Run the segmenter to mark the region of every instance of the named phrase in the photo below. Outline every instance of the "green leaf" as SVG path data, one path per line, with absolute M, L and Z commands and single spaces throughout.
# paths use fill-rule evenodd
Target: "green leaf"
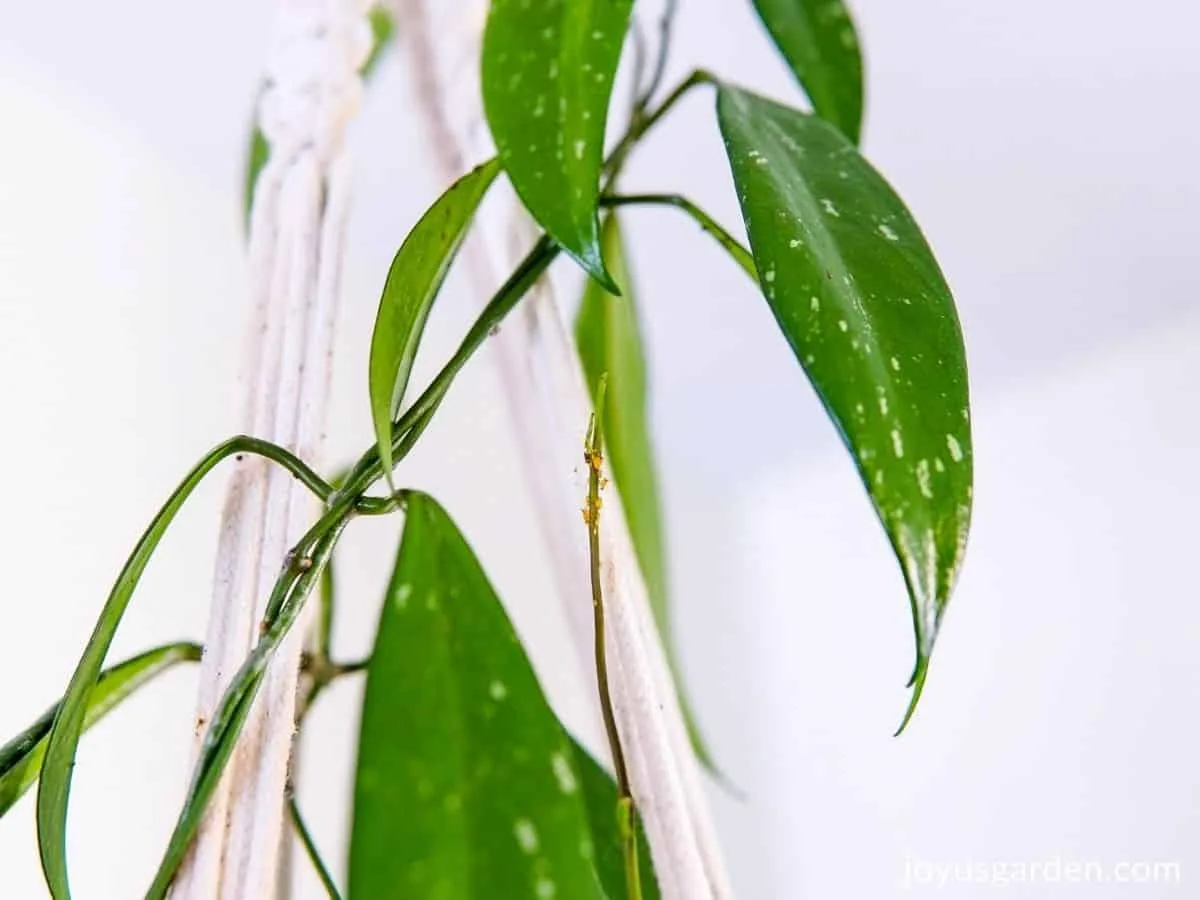
M 200 659 L 201 647 L 193 643 L 175 643 L 152 649 L 122 662 L 102 672 L 86 708 L 82 725 L 84 732 L 147 682 L 181 662 L 194 662 Z M 0 749 L 0 816 L 4 815 L 23 794 L 36 782 L 53 720 L 60 706 L 55 704 L 27 729 Z
M 369 79 L 375 71 L 384 53 L 391 43 L 395 34 L 395 24 L 391 11 L 384 3 L 373 7 L 368 14 L 372 35 L 372 45 L 368 56 L 361 70 L 362 79 Z M 243 181 L 243 210 L 248 223 L 254 189 L 259 176 L 269 157 L 269 146 L 260 129 L 256 125 L 252 127 L 251 139 L 246 158 L 246 169 Z
M 698 758 L 713 774 L 718 774 L 695 721 L 682 684 L 671 637 L 664 541 L 659 488 L 648 424 L 645 355 L 632 286 L 616 216 L 610 214 L 603 227 L 604 252 L 622 294 L 616 297 L 593 279 L 588 280 L 575 325 L 576 341 L 591 395 L 596 397 L 601 377 L 608 373 L 603 414 L 604 441 L 612 474 L 626 516 L 637 560 L 647 587 L 652 613 L 668 656 L 685 721 Z
M 597 850 L 570 741 L 548 704 L 509 620 L 473 553 L 446 513 L 428 495 L 409 494 L 404 534 L 383 609 L 367 677 L 355 785 L 348 895 L 356 900 L 401 897 L 455 900 L 507 897 L 604 898 L 594 865 Z
M 599 281 L 612 289 L 599 244 L 598 199 L 607 113 L 614 79 L 633 3 L 627 0 L 492 0 L 484 38 L 482 66 L 482 90 L 486 115 L 502 163 L 519 197 L 545 231 Z
M 618 802 L 618 790 L 613 778 L 574 738 L 569 738 L 575 771 L 578 775 L 596 854 L 594 862 L 601 883 L 609 900 L 627 900 L 628 895 L 620 834 L 615 813 Z M 658 900 L 660 894 L 658 885 L 654 877 L 649 848 L 639 817 L 637 828 L 639 867 L 642 885 L 642 900 Z
M 75 755 L 87 712 L 109 648 L 142 574 L 171 523 L 195 488 L 212 469 L 229 456 L 244 453 L 258 454 L 282 465 L 324 501 L 331 488 L 299 460 L 284 450 L 260 439 L 239 435 L 222 443 L 207 454 L 188 474 L 164 504 L 141 537 L 122 569 L 102 609 L 92 633 L 65 692 L 49 733 L 41 770 L 36 813 L 39 851 L 46 882 L 54 900 L 67 900 L 70 896 L 65 844 L 66 821 Z
M 457 254 L 480 202 L 500 169 L 498 160 L 492 159 L 463 176 L 436 201 L 412 229 L 395 256 L 388 273 L 373 330 L 369 362 L 369 388 L 371 411 L 383 469 L 389 476 L 393 467 L 391 442 L 392 422 L 401 404 L 428 314 Z
M 862 127 L 864 83 L 859 39 L 847 7 L 841 0 L 753 0 L 760 18 L 810 100 L 816 114 L 838 127 L 851 142 L 858 144 Z
M 917 224 L 889 185 L 836 129 L 819 118 L 795 111 L 728 85 L 718 90 L 718 115 L 763 292 L 778 323 L 850 450 L 902 567 L 910 595 L 917 647 L 909 719 L 919 698 L 938 628 L 962 562 L 970 519 L 973 470 L 966 363 L 960 327 L 950 290 Z
M 70 896 L 65 847 L 65 827 L 75 755 L 85 719 L 104 659 L 141 575 L 170 524 L 191 493 L 207 473 L 226 457 L 239 450 L 233 441 L 221 445 L 209 453 L 188 475 L 171 496 L 144 533 L 123 568 L 102 610 L 92 634 L 65 692 L 47 739 L 37 798 L 37 825 L 40 856 L 48 888 L 54 900 L 67 900 Z

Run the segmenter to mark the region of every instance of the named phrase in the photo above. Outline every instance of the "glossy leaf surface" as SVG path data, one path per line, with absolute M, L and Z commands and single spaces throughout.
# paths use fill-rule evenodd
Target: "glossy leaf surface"
M 492 0 L 485 33 L 482 66 L 482 88 L 486 116 L 503 165 L 519 197 L 539 225 L 592 275 L 610 286 L 599 242 L 598 201 L 607 114 L 614 79 L 633 3 L 627 0 Z
M 545 699 L 514 630 L 471 549 L 441 507 L 428 495 L 410 494 L 401 548 L 385 600 L 367 679 L 357 765 L 349 872 L 349 896 L 356 900 L 401 897 L 459 900 L 505 897 L 603 898 L 594 863 L 597 852 L 572 745 Z
M 436 201 L 412 229 L 393 259 L 382 293 L 371 342 L 369 362 L 369 389 L 372 417 L 384 472 L 390 473 L 392 468 L 391 425 L 402 401 L 428 314 L 455 258 L 483 196 L 499 171 L 499 162 L 493 159 L 463 176 Z
M 137 690 L 160 674 L 182 662 L 194 662 L 200 660 L 201 648 L 193 643 L 177 643 L 156 648 L 129 659 L 102 672 L 90 697 L 83 721 L 84 732 Z M 0 749 L 0 817 L 36 782 L 45 751 L 48 734 L 59 705 L 55 704 L 27 729 Z
M 970 519 L 973 470 L 966 365 L 961 331 L 950 290 L 917 224 L 893 190 L 837 129 L 822 120 L 737 89 L 723 86 L 718 93 L 718 115 L 763 292 L 780 327 L 849 448 L 902 567 L 910 595 L 918 646 L 911 714 L 920 694 L 938 627 L 962 561 Z
M 755 8 L 769 33 L 810 100 L 817 115 L 836 125 L 849 140 L 857 145 L 860 136 L 863 114 L 863 69 L 859 42 L 854 24 L 843 0 L 754 0 Z

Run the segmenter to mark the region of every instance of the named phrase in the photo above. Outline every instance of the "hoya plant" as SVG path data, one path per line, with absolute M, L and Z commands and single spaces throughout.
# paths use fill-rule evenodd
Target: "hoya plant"
M 963 559 L 971 510 L 972 448 L 964 347 L 951 293 L 925 238 L 897 193 L 859 150 L 865 95 L 859 41 L 849 12 L 839 0 L 753 0 L 751 5 L 797 81 L 791 96 L 768 98 L 729 73 L 697 68 L 675 85 L 664 84 L 677 4 L 638 18 L 632 0 L 490 0 L 481 42 L 429 27 L 436 4 L 407 1 L 369 11 L 357 0 L 306 4 L 283 0 L 247 167 L 247 216 L 254 297 L 247 430 L 206 453 L 152 519 L 119 574 L 61 699 L 0 750 L 0 814 L 10 814 L 31 787 L 44 882 L 56 900 L 72 896 L 65 839 L 74 761 L 84 731 L 157 675 L 183 663 L 203 664 L 193 775 L 145 897 L 269 897 L 277 891 L 281 821 L 288 819 L 331 898 L 694 898 L 732 895 L 698 784 L 701 770 L 716 774 L 670 666 L 665 542 L 647 414 L 647 369 L 637 295 L 626 258 L 665 265 L 622 239 L 621 218 L 662 206 L 690 218 L 713 240 L 696 239 L 744 271 L 746 307 L 761 297 L 853 459 L 906 583 L 917 650 L 905 727 L 920 700 L 936 636 Z M 519 377 L 506 387 L 531 442 L 556 428 L 570 460 L 543 455 L 530 467 L 534 479 L 566 486 L 567 519 L 545 523 L 580 564 L 563 564 L 559 598 L 590 630 L 590 665 L 607 746 L 593 754 L 560 724 L 489 579 L 450 510 L 409 481 L 405 463 L 460 374 L 487 342 L 507 340 L 521 372 L 549 395 L 550 418 L 532 419 Z M 346 193 L 342 132 L 362 80 L 386 52 L 409 55 L 427 79 L 424 102 L 435 149 L 456 178 L 402 238 L 384 283 L 363 372 L 376 441 L 351 464 L 322 473 L 316 461 Z M 108 649 L 155 550 L 197 485 L 227 459 L 235 465 L 218 548 L 213 617 L 206 643 L 171 643 L 111 664 Z M 295 732 L 330 682 L 365 676 L 345 888 L 338 886 L 305 827 L 288 775 Z M 682 194 L 622 190 L 626 163 L 681 101 L 699 94 L 723 143 L 747 241 Z M 503 237 L 520 251 L 457 348 L 425 386 L 410 383 L 426 323 L 460 254 L 482 258 L 477 212 L 503 181 L 516 199 Z M 338 598 L 332 563 L 348 523 L 361 516 L 399 516 L 404 524 L 369 657 L 345 661 L 330 650 Z M 461 44 L 479 62 L 465 117 L 484 120 L 491 138 L 474 147 L 447 115 L 436 42 Z M 559 308 L 545 291 L 551 266 L 578 267 L 585 284 L 572 329 L 553 330 Z M 522 307 L 541 322 L 540 343 L 502 325 Z M 632 92 L 613 92 L 623 54 Z

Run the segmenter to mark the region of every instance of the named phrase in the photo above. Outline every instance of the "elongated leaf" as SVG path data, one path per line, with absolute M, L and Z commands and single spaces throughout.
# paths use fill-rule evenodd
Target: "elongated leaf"
M 653 615 L 671 665 L 687 727 L 698 757 L 711 772 L 717 773 L 691 711 L 676 662 L 671 636 L 664 542 L 659 489 L 647 413 L 647 387 L 643 343 L 634 296 L 616 216 L 610 214 L 603 227 L 604 253 L 623 295 L 612 295 L 593 279 L 588 280 L 575 324 L 576 340 L 591 395 L 596 396 L 600 378 L 607 372 L 605 409 L 602 416 L 605 446 L 640 568 L 647 587 Z
M 854 24 L 842 0 L 754 0 L 755 7 L 762 21 L 812 103 L 815 113 L 838 127 L 851 142 L 858 144 L 862 126 L 864 85 L 859 41 Z
M 185 478 L 145 531 L 123 568 L 102 610 L 92 634 L 67 688 L 48 736 L 37 795 L 37 826 L 40 857 L 47 885 L 54 900 L 67 900 L 70 896 L 65 847 L 65 828 L 75 754 L 87 711 L 107 652 L 141 575 L 170 524 L 191 493 L 207 473 L 226 457 L 241 450 L 234 440 L 215 448 Z
M 832 125 L 741 90 L 723 86 L 718 92 L 718 115 L 763 291 L 779 325 L 850 450 L 903 569 L 911 600 L 918 652 L 908 721 L 920 695 L 939 624 L 961 565 L 969 527 L 973 473 L 966 364 L 960 327 L 950 290 L 916 222 L 887 183 Z
M 199 661 L 202 649 L 194 643 L 177 643 L 158 647 L 119 663 L 100 674 L 84 715 L 83 727 L 85 731 L 146 683 L 179 663 Z M 27 729 L 0 749 L 0 817 L 37 781 L 39 769 L 45 752 L 48 734 L 60 704 L 55 704 Z
M 539 225 L 593 276 L 611 288 L 599 242 L 598 201 L 606 118 L 615 74 L 633 3 L 627 0 L 492 0 L 484 38 L 482 69 L 482 90 L 486 114 L 502 163 L 519 196 Z
M 242 453 L 258 454 L 281 464 L 324 500 L 330 487 L 301 462 L 274 445 L 256 438 L 239 436 L 223 442 L 211 451 L 190 471 L 150 523 L 124 565 L 102 609 L 92 633 L 65 692 L 49 733 L 41 769 L 36 814 L 40 858 L 48 887 L 54 900 L 66 900 L 70 895 L 65 846 L 66 821 L 75 755 L 87 712 L 108 650 L 144 570 L 171 523 L 195 488 L 212 469 L 227 457 Z
M 456 256 L 479 204 L 500 169 L 498 160 L 492 159 L 463 176 L 442 195 L 415 225 L 394 257 L 384 287 L 373 331 L 369 363 L 369 388 L 372 416 L 384 472 L 390 473 L 393 466 L 391 439 L 392 421 L 400 406 L 428 314 Z
M 428 495 L 410 494 L 402 544 L 385 601 L 367 679 L 358 756 L 349 870 L 349 896 L 359 900 L 401 897 L 459 900 L 501 897 L 572 898 L 604 897 L 594 866 L 597 851 L 571 743 L 549 707 L 515 633 L 473 553 L 444 511 Z
M 361 70 L 361 75 L 365 80 L 371 77 L 384 53 L 393 40 L 395 32 L 395 24 L 391 11 L 385 3 L 372 8 L 368 14 L 372 35 L 372 44 L 370 52 Z M 252 127 L 251 139 L 247 153 L 243 192 L 243 203 L 244 213 L 248 221 L 255 186 L 259 175 L 269 156 L 269 146 L 260 129 L 256 125 Z

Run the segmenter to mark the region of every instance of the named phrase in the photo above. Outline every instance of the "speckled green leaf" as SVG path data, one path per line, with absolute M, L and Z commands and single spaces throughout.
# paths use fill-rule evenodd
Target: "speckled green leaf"
M 839 128 L 853 142 L 858 144 L 863 117 L 863 77 L 860 47 L 854 24 L 842 0 L 753 0 L 759 16 L 809 98 L 816 113 Z
M 716 774 L 715 766 L 705 746 L 686 697 L 672 647 L 666 572 L 665 548 L 658 481 L 649 431 L 645 356 L 633 289 L 626 263 L 620 231 L 615 214 L 608 217 L 603 228 L 604 254 L 623 295 L 615 296 L 591 278 L 587 282 L 575 325 L 577 345 L 591 394 L 595 397 L 601 375 L 608 374 L 603 417 L 605 448 L 647 590 L 655 621 L 671 662 L 681 706 L 696 754 L 707 768 Z
M 197 644 L 178 643 L 158 647 L 124 661 L 102 672 L 88 700 L 81 730 L 87 730 L 142 686 L 163 672 L 182 662 L 199 661 L 201 649 Z M 55 704 L 27 729 L 0 749 L 0 817 L 37 781 L 49 733 L 59 706 Z
M 391 473 L 392 466 L 391 425 L 401 403 L 429 311 L 447 275 L 482 198 L 499 171 L 499 162 L 493 159 L 463 176 L 443 194 L 415 225 L 394 257 L 383 290 L 373 332 L 369 360 L 369 394 L 373 422 L 384 472 Z
M 369 21 L 372 32 L 372 44 L 370 52 L 361 70 L 361 75 L 365 80 L 371 77 L 384 53 L 392 42 L 395 32 L 395 24 L 390 8 L 385 4 L 374 6 L 369 13 Z M 269 153 L 269 147 L 265 137 L 255 125 L 252 130 L 250 145 L 247 153 L 243 192 L 243 206 L 245 215 L 248 219 L 253 197 L 253 191 L 259 175 L 266 163 Z
M 627 0 L 492 0 L 484 38 L 482 66 L 482 90 L 486 115 L 504 168 L 523 203 L 545 231 L 591 274 L 611 288 L 600 248 L 597 206 L 607 112 L 616 70 L 633 3 Z
M 908 210 L 879 173 L 828 123 L 735 88 L 723 87 L 718 92 L 718 115 L 762 287 L 777 321 L 850 450 L 903 569 L 911 599 L 918 651 L 910 716 L 921 692 L 938 627 L 960 568 L 969 528 L 972 487 L 972 458 L 966 365 L 961 332 L 951 293 L 929 247 Z
M 349 872 L 349 896 L 355 900 L 410 898 L 425 900 L 490 900 L 494 898 L 604 898 L 595 866 L 597 852 L 572 745 L 546 700 L 509 620 L 473 553 L 446 513 L 431 497 L 414 493 L 409 496 L 404 534 L 385 601 L 367 678 L 357 763 Z

